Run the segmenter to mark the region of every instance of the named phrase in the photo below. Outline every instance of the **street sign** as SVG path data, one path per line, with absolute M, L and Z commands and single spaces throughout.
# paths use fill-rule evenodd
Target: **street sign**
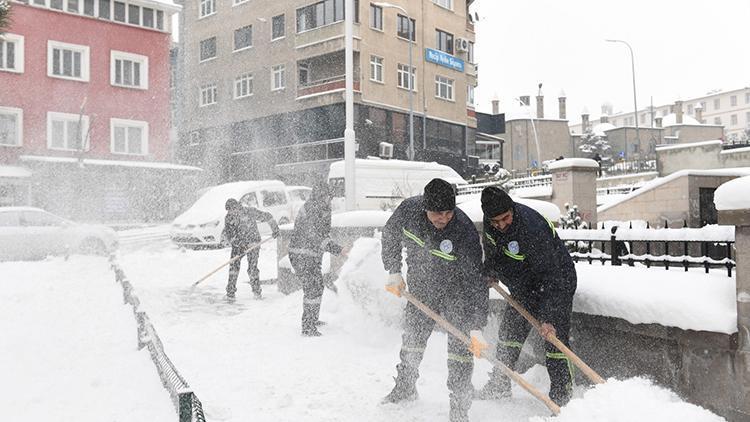
M 425 60 L 460 72 L 464 72 L 464 61 L 442 51 L 437 50 L 429 48 L 425 48 Z

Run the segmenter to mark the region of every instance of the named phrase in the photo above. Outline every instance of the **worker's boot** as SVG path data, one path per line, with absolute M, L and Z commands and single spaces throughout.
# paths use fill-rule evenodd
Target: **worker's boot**
M 549 396 L 551 400 L 561 407 L 567 405 L 571 398 L 572 394 L 572 389 L 570 384 L 565 384 L 559 387 L 553 385 L 550 390 Z
M 490 378 L 481 390 L 476 390 L 473 397 L 478 400 L 496 400 L 511 397 L 511 383 L 509 377 L 501 372 L 501 371 L 495 368 L 490 374 Z
M 416 388 L 416 382 L 418 375 L 418 371 L 403 363 L 399 363 L 397 366 L 397 377 L 394 378 L 395 386 L 389 394 L 383 398 L 381 402 L 382 404 L 397 403 L 408 401 L 413 401 L 419 398 Z
M 322 335 L 318 330 L 316 324 L 318 320 L 321 306 L 319 299 L 308 301 L 307 299 L 303 304 L 302 327 L 302 335 L 309 337 L 317 337 Z
M 460 393 L 456 393 L 452 392 L 450 395 L 450 399 L 449 422 L 468 422 L 469 420 L 468 414 L 471 406 L 472 395 L 471 390 Z

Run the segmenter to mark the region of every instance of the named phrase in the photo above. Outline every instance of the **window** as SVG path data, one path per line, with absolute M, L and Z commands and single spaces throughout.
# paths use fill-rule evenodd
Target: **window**
M 713 106 L 714 104 L 714 110 L 719 110 L 721 106 L 721 103 L 720 98 L 716 98 L 718 99 L 714 99 Z
M 234 33 L 234 51 L 237 51 L 252 47 L 252 25 L 248 25 L 235 30 Z
M 297 19 L 297 33 L 327 25 L 344 20 L 344 10 L 345 0 L 325 0 L 297 9 L 296 13 Z M 354 0 L 355 22 L 359 22 L 358 13 L 358 1 Z
M 218 95 L 217 84 L 209 84 L 201 87 L 200 90 L 200 106 L 202 107 L 214 104 L 216 104 L 218 99 L 217 97 Z
M 144 89 L 148 89 L 148 57 L 130 53 L 112 50 L 111 53 L 111 84 L 115 86 Z
M 22 146 L 23 115 L 22 110 L 17 108 L 4 107 L 0 107 L 0 145 L 5 146 Z
M 233 6 L 239 5 L 245 3 L 250 0 L 233 0 Z
M 95 0 L 83 0 L 83 13 L 86 15 L 91 16 L 95 16 Z
M 272 18 L 272 40 L 280 39 L 285 37 L 285 15 L 281 14 Z
M 68 0 L 67 3 L 67 11 L 73 13 L 79 13 L 79 4 L 78 0 Z
M 262 191 L 263 205 L 265 207 L 271 207 L 286 204 L 286 196 L 284 192 L 280 191 Z
M 745 102 L 746 104 L 750 104 L 750 92 L 746 92 L 748 93 L 745 93 Z
M 22 73 L 24 72 L 24 36 L 6 33 L 0 39 L 0 71 L 4 71 Z
M 435 96 L 442 99 L 453 101 L 454 99 L 453 91 L 454 85 L 454 80 L 442 76 L 436 75 L 435 80 Z
M 148 154 L 148 139 L 149 127 L 148 122 L 112 118 L 110 119 L 111 135 L 111 152 L 115 154 L 144 155 Z
M 89 117 L 84 115 L 52 112 L 47 112 L 47 145 L 48 149 L 79 151 L 83 150 L 84 141 L 88 135 Z
M 453 55 L 454 49 L 454 39 L 453 35 L 447 32 L 437 29 L 436 30 L 436 48 L 441 51 Z
M 154 10 L 149 8 L 144 7 L 142 10 L 143 10 L 143 26 L 151 28 L 154 28 Z
M 240 199 L 240 203 L 244 206 L 248 207 L 257 208 L 258 203 L 257 202 L 256 192 L 251 192 L 246 194 Z
M 250 96 L 253 94 L 253 76 L 250 72 L 245 74 L 241 75 L 235 79 L 234 90 L 234 98 L 238 99 Z
M 123 22 L 123 24 L 126 20 L 126 12 L 125 3 L 115 1 L 114 4 L 114 20 L 119 22 Z
M 217 55 L 217 50 L 216 37 L 212 37 L 207 39 L 200 41 L 200 60 L 201 62 L 209 60 L 215 58 Z
M 99 0 L 99 11 L 98 16 L 101 18 L 107 19 L 111 19 L 111 0 Z
M 379 30 L 383 31 L 383 11 L 382 7 L 370 4 L 370 27 Z
M 730 117 L 730 124 L 733 125 L 733 126 L 738 124 L 738 117 L 736 114 L 732 114 Z
M 474 50 L 474 44 L 476 44 L 472 41 L 469 41 L 468 44 L 467 57 L 467 61 L 470 63 L 475 63 Z
M 303 86 L 308 84 L 310 80 L 310 71 L 308 63 L 298 63 L 298 82 L 299 86 Z
M 63 0 L 50 0 L 50 7 L 54 9 L 61 10 L 63 10 Z
M 434 4 L 438 5 L 447 9 L 453 10 L 453 0 L 432 0 Z
M 416 90 L 416 68 L 414 67 L 411 68 L 411 75 L 409 78 L 409 67 L 410 66 L 398 63 L 397 68 L 397 81 L 398 87 L 406 89 Z
M 732 95 L 731 97 L 730 95 L 730 106 L 737 106 L 737 97 L 736 95 Z
M 722 123 L 721 117 L 718 117 L 718 116 L 714 118 L 714 124 L 717 125 L 721 125 Z
M 467 84 L 467 98 L 466 102 L 468 106 L 474 106 L 475 102 L 475 88 L 474 86 L 469 84 L 468 86 Z
M 687 112 L 689 115 L 693 115 L 694 113 L 694 106 L 692 104 L 688 104 L 690 105 L 687 105 Z
M 271 90 L 280 90 L 285 88 L 285 65 L 280 65 L 272 66 L 271 85 Z
M 201 0 L 199 5 L 200 9 L 199 14 L 199 18 L 203 18 L 216 13 L 215 0 Z
M 416 27 L 415 19 L 410 19 L 405 16 L 399 14 L 397 17 L 397 36 L 401 38 L 413 41 L 417 40 L 416 39 L 415 31 Z
M 370 80 L 378 82 L 384 82 L 383 75 L 383 66 L 384 58 L 372 55 L 370 57 Z
M 140 25 L 140 7 L 136 5 L 128 5 L 128 23 L 135 25 Z
M 640 117 L 640 124 L 644 124 L 646 121 L 646 114 L 641 114 Z
M 746 112 L 746 127 L 750 127 L 750 112 Z
M 89 81 L 89 47 L 80 45 L 68 44 L 50 40 L 48 42 L 48 76 L 83 81 Z

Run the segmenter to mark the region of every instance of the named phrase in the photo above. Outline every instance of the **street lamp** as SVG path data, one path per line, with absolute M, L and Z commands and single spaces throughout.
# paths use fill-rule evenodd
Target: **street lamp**
M 407 152 L 407 155 L 410 160 L 414 160 L 415 152 L 414 148 L 413 127 L 413 92 L 414 78 L 412 77 L 413 67 L 413 62 L 412 47 L 413 41 L 411 40 L 412 30 L 412 21 L 407 11 L 403 7 L 386 2 L 373 2 L 372 5 L 384 8 L 393 8 L 399 10 L 407 17 L 408 23 L 409 38 L 408 42 L 409 44 L 409 73 L 408 77 L 409 85 L 409 148 Z M 423 116 L 424 119 L 427 116 Z
M 355 141 L 355 134 L 353 122 L 353 40 L 354 0 L 346 0 L 345 7 L 345 103 L 344 157 L 345 167 L 345 203 L 347 211 L 354 210 L 356 204 L 355 187 L 355 156 L 356 152 Z
M 639 149 L 641 144 L 640 139 L 638 117 L 638 111 L 637 102 L 635 73 L 634 62 L 634 56 L 632 48 L 627 42 L 623 40 L 613 39 L 605 39 L 606 42 L 620 43 L 625 44 L 628 48 L 630 53 L 631 59 L 632 80 L 633 88 L 634 112 L 634 117 L 636 132 L 636 138 L 638 143 Z

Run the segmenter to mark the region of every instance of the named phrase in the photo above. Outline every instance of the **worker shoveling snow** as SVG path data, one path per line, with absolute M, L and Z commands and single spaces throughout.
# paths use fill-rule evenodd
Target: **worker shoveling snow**
M 567 406 L 563 407 L 558 417 L 533 417 L 529 420 L 536 422 L 553 421 L 653 421 L 676 420 L 695 422 L 723 421 L 724 419 L 701 407 L 684 402 L 674 393 L 669 390 L 662 388 L 643 378 L 632 378 L 624 381 L 609 379 L 606 383 L 589 388 L 576 387 L 574 398 Z M 387 279 L 387 274 L 383 267 L 380 254 L 380 239 L 362 238 L 355 242 L 349 254 L 349 258 L 340 271 L 337 283 L 350 297 L 352 304 L 361 308 L 366 316 L 378 320 L 389 326 L 397 326 L 401 321 L 401 314 L 406 302 L 385 291 L 383 287 Z M 523 375 L 542 390 L 548 381 L 546 375 L 541 377 L 539 371 L 545 372 L 542 366 L 535 366 Z M 527 399 L 531 396 L 518 386 L 513 387 L 513 396 L 517 399 Z M 478 365 L 475 371 L 474 379 L 481 378 L 479 372 L 486 366 Z M 484 411 L 483 407 L 480 403 L 472 413 Z

